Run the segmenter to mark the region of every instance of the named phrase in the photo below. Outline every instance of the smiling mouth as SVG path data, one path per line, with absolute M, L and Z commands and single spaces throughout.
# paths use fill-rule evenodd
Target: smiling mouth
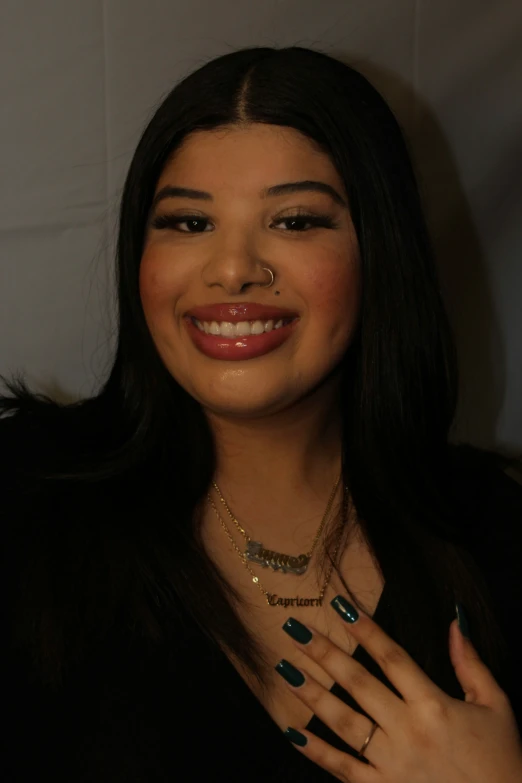
M 281 328 L 296 320 L 297 316 L 292 316 L 277 320 L 273 319 L 260 319 L 249 321 L 233 322 L 201 321 L 191 316 L 192 323 L 202 332 L 210 336 L 223 337 L 232 339 L 238 337 L 243 337 L 258 336 Z
M 219 360 L 232 361 L 241 361 L 255 359 L 275 351 L 292 337 L 300 320 L 300 316 L 291 316 L 275 321 L 273 319 L 234 323 L 228 322 L 199 322 L 194 316 L 185 316 L 184 320 L 187 326 L 188 334 L 198 351 L 210 358 Z M 238 333 L 238 326 L 240 331 L 248 329 L 248 334 Z M 226 334 L 227 330 L 233 333 Z

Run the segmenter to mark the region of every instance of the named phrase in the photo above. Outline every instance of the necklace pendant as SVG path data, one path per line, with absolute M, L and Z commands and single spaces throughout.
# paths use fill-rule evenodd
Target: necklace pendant
M 266 601 L 269 606 L 279 606 L 287 608 L 291 606 L 312 606 L 321 607 L 323 603 L 323 599 L 321 596 L 313 598 L 304 598 L 299 596 L 289 597 L 285 597 L 272 593 L 266 593 L 265 597 Z
M 261 542 L 249 541 L 245 553 L 246 559 L 253 563 L 265 567 L 269 567 L 276 571 L 280 570 L 284 573 L 290 573 L 296 575 L 301 575 L 306 572 L 310 559 L 309 555 L 303 554 L 296 556 L 292 556 L 270 550 L 264 549 Z

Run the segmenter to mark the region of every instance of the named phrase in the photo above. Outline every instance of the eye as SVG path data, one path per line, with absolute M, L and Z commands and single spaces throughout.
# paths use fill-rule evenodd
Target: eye
M 275 221 L 274 225 L 278 225 L 282 223 L 292 223 L 293 227 L 286 230 L 288 232 L 303 233 L 311 229 L 302 229 L 303 225 L 308 225 L 313 228 L 317 227 L 330 228 L 330 229 L 338 227 L 338 224 L 328 215 L 309 214 L 299 213 L 299 214 L 287 216 L 276 221 Z M 296 224 L 302 228 L 296 228 Z
M 192 215 L 180 216 L 182 215 L 163 214 L 165 215 L 160 215 L 153 219 L 151 226 L 154 228 L 159 229 L 173 228 L 179 231 L 178 226 L 184 223 L 191 225 L 208 222 L 206 218 L 202 218 L 201 216 Z M 182 230 L 180 233 L 204 233 L 201 230 L 191 231 Z
M 192 234 L 205 233 L 205 228 L 201 229 L 202 224 L 208 224 L 208 219 L 197 215 L 183 215 L 163 214 L 154 218 L 151 224 L 153 228 L 160 230 L 163 229 L 173 229 L 181 233 Z M 290 215 L 276 221 L 271 225 L 292 224 L 292 227 L 284 230 L 284 233 L 305 233 L 311 229 L 303 227 L 307 225 L 313 228 L 320 227 L 332 229 L 337 228 L 339 224 L 328 215 L 324 214 L 307 214 L 301 213 Z M 188 230 L 178 228 L 184 224 L 188 226 Z

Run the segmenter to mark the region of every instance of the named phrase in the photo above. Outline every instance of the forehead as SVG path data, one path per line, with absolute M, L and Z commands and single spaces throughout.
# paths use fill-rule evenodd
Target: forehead
M 323 179 L 343 190 L 343 182 L 329 157 L 316 142 L 292 128 L 257 123 L 241 127 L 231 126 L 208 131 L 197 131 L 188 135 L 167 161 L 157 184 L 157 189 L 175 180 L 176 184 L 200 186 L 215 190 L 240 184 L 245 189 L 251 187 L 258 190 L 265 185 L 295 179 Z

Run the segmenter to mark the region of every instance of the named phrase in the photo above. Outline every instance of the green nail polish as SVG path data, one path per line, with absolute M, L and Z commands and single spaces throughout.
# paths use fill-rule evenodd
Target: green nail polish
M 455 606 L 456 606 L 456 612 L 459 628 L 465 638 L 470 639 L 468 621 L 462 604 L 457 602 Z
M 296 730 L 289 726 L 283 734 L 294 744 L 303 747 L 307 744 L 307 738 L 300 732 Z
M 353 623 L 357 621 L 359 617 L 357 610 L 342 596 L 338 595 L 331 601 L 331 605 L 345 622 Z
M 282 628 L 292 639 L 302 644 L 307 644 L 312 638 L 312 634 L 307 627 L 294 618 L 289 618 L 285 623 Z
M 305 680 L 304 675 L 290 663 L 283 658 L 275 667 L 276 671 L 291 685 L 295 687 L 301 686 Z

